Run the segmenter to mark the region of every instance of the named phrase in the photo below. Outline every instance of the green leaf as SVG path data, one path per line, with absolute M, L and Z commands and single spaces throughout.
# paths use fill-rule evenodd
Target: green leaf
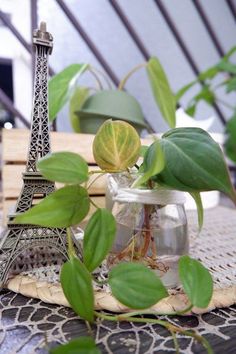
M 55 348 L 51 349 L 50 349 L 49 353 L 52 354 L 101 354 L 101 352 L 96 346 L 95 342 L 92 337 L 87 337 L 83 336 L 76 339 L 74 339 L 65 344 L 60 345 Z
M 203 224 L 204 212 L 202 203 L 201 196 L 199 192 L 191 192 L 190 194 L 194 200 L 196 204 L 197 208 L 198 216 L 198 220 L 199 232 L 201 231 Z
M 86 226 L 84 235 L 83 248 L 83 259 L 84 263 L 87 268 L 91 272 L 99 266 L 111 248 L 112 247 L 116 232 L 116 223 L 114 218 L 112 214 L 108 210 L 104 209 L 98 209 L 92 216 Z
M 202 100 L 209 104 L 209 105 L 213 105 L 215 101 L 215 96 L 213 92 L 211 91 L 209 86 L 208 85 L 204 85 L 202 89 L 193 99 L 196 103 Z
M 165 163 L 164 155 L 162 150 L 161 145 L 159 140 L 156 140 L 148 149 L 145 155 L 143 165 L 143 173 L 137 180 L 134 184 L 133 187 L 137 187 L 145 183 L 153 176 L 159 173 L 163 170 Z
M 88 64 L 72 64 L 59 73 L 52 77 L 49 81 L 49 121 L 53 121 L 56 116 L 68 100 L 69 100 L 75 89 L 76 82 L 80 75 L 88 68 Z
M 232 74 L 236 74 L 236 65 L 230 62 L 223 60 L 216 66 L 222 71 L 225 71 Z
M 140 148 L 139 155 L 140 153 L 140 157 L 144 157 L 149 147 L 150 146 L 142 145 Z
M 236 77 L 232 77 L 234 78 L 230 79 L 227 81 L 226 90 L 227 93 L 234 91 L 236 91 Z
M 123 304 L 130 308 L 137 309 L 144 309 L 149 307 L 153 305 L 159 301 L 163 298 L 168 296 L 168 293 L 161 281 L 152 270 L 149 269 L 145 266 L 139 263 L 121 263 L 114 267 L 109 273 L 108 282 L 111 288 L 113 295 Z
M 227 137 L 224 145 L 225 151 L 228 157 L 234 162 L 236 162 L 236 114 L 227 122 L 226 129 Z
M 46 179 L 59 182 L 71 184 L 80 184 L 87 181 L 89 177 L 88 174 L 88 166 L 85 160 L 79 155 L 75 153 L 69 152 L 58 152 L 47 155 L 38 161 L 37 167 Z
M 56 191 L 49 195 L 45 198 L 38 204 L 24 213 L 19 215 L 15 218 L 15 222 L 23 224 L 30 224 L 43 226 L 48 227 L 68 227 L 77 224 L 82 221 L 87 214 L 89 210 L 90 205 L 89 196 L 86 190 L 80 186 L 75 185 L 64 187 Z
M 193 81 L 188 84 L 184 86 L 180 89 L 179 89 L 175 95 L 176 101 L 177 102 L 183 97 L 181 96 L 185 96 L 183 95 L 199 81 L 197 80 L 195 80 Z
M 78 112 L 81 108 L 84 103 L 88 97 L 89 95 L 89 89 L 85 87 L 77 87 L 70 101 L 70 121 L 74 132 L 80 133 L 80 123 L 79 119 Z
M 175 97 L 171 90 L 167 77 L 160 62 L 155 56 L 149 59 L 147 66 L 147 71 L 149 79 L 152 89 L 153 95 L 158 106 L 164 118 L 171 128 L 175 128 L 175 121 L 176 101 Z
M 216 64 L 216 66 L 211 67 L 199 74 L 198 79 L 203 81 L 208 79 L 212 79 L 219 73 L 219 69 Z
M 224 55 L 223 60 L 228 60 L 236 51 L 236 46 L 233 47 Z
M 223 154 L 220 147 L 211 137 L 207 132 L 199 128 L 176 128 L 164 134 L 161 140 L 161 144 L 165 158 L 165 167 L 160 173 L 153 178 L 158 183 L 165 185 L 170 188 L 190 192 L 197 192 L 215 190 L 219 190 L 226 194 L 235 202 L 236 200 L 236 195 L 229 176 L 229 172 L 226 165 Z
M 186 111 L 185 109 L 186 114 L 188 114 L 190 116 L 194 117 L 194 116 L 196 112 L 196 102 L 194 102 L 194 103 L 187 107 Z
M 208 270 L 198 261 L 187 256 L 182 256 L 179 261 L 179 265 L 178 266 L 180 279 L 182 283 L 184 290 L 192 304 L 197 307 L 202 308 L 206 308 L 208 305 L 211 299 L 213 291 L 213 281 L 211 276 Z
M 117 121 L 107 120 L 102 125 L 99 129 L 94 139 L 93 144 L 93 153 L 95 160 L 99 167 L 103 170 L 114 171 L 114 172 L 126 170 L 128 167 L 132 167 L 137 161 L 139 157 L 140 148 L 141 144 L 139 136 L 135 129 L 128 123 L 123 121 L 115 120 Z
M 101 354 L 101 351 L 97 348 L 93 338 L 89 337 L 83 337 L 83 336 L 76 339 L 74 339 L 65 344 L 60 345 L 55 348 L 51 349 L 49 353 L 52 354 Z
M 92 323 L 94 319 L 94 296 L 92 282 L 92 278 L 90 273 L 77 257 L 73 256 L 70 260 L 63 264 L 60 275 L 60 279 L 64 294 L 66 298 L 75 312 L 82 318 Z

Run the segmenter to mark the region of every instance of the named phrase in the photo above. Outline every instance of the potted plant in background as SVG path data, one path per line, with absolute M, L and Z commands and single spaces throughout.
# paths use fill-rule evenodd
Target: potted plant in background
M 87 64 L 72 64 L 56 75 L 49 81 L 49 120 L 53 121 L 64 105 L 69 102 L 70 120 L 72 128 L 76 132 L 88 133 L 95 134 L 102 123 L 107 119 L 120 120 L 124 120 L 130 123 L 140 133 L 145 128 L 150 132 L 154 132 L 150 128 L 147 121 L 145 121 L 141 106 L 137 100 L 131 95 L 124 91 L 124 87 L 128 79 L 138 70 L 145 68 L 154 98 L 164 118 L 172 129 L 175 125 L 175 112 L 176 102 L 165 73 L 160 62 L 157 57 L 152 57 L 148 61 L 133 68 L 121 81 L 117 88 L 113 87 L 108 77 L 104 74 Z M 95 78 L 97 85 L 95 88 L 79 86 L 79 78 L 86 72 L 90 72 Z M 164 101 L 168 100 L 168 105 Z

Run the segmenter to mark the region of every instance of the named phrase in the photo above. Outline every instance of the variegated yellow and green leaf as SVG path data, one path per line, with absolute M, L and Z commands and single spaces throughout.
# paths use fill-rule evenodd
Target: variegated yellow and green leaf
M 139 157 L 139 155 L 141 144 L 139 136 L 135 129 L 131 125 L 126 122 L 117 120 L 118 121 L 107 120 L 100 128 L 97 133 L 94 140 L 93 145 L 93 152 L 95 160 L 98 165 L 102 170 L 113 171 L 123 171 L 130 167 L 134 166 Z

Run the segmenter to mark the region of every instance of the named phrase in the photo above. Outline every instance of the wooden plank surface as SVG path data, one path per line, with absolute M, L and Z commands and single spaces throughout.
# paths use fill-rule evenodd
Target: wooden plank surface
M 22 174 L 25 170 L 25 165 L 3 165 L 2 170 L 2 175 L 3 197 L 5 199 L 14 198 L 18 198 L 20 192 L 23 184 L 22 178 Z M 94 195 L 101 195 L 105 194 L 106 184 L 106 179 L 107 179 L 105 175 L 99 175 L 99 178 L 95 179 L 98 175 L 96 174 L 91 176 L 87 184 L 89 186 L 91 183 L 91 187 L 89 189 L 89 194 Z M 97 170 L 100 169 L 96 166 L 90 166 L 88 170 Z M 56 183 L 56 187 L 58 188 L 62 187 L 62 184 Z M 92 182 L 95 180 L 94 184 Z
M 51 132 L 51 148 L 53 152 L 60 151 L 69 151 L 74 152 L 79 154 L 89 163 L 95 163 L 92 152 L 92 146 L 94 135 L 86 134 L 79 134 L 59 132 Z M 29 139 L 30 130 L 22 129 L 10 129 L 12 130 L 3 129 L 2 136 L 3 152 L 2 156 L 4 162 L 25 162 L 27 158 Z
M 91 164 L 95 163 L 92 151 L 92 146 L 94 135 L 86 134 L 81 134 L 58 132 L 51 132 L 51 149 L 53 152 L 60 151 L 69 151 L 77 153 L 81 155 L 87 162 Z M 25 129 L 10 129 L 12 130 L 3 129 L 2 134 L 2 140 L 3 150 L 2 157 L 4 163 L 9 162 L 25 162 L 27 158 L 29 139 L 29 130 Z M 149 145 L 154 141 L 151 139 L 141 139 L 143 145 Z

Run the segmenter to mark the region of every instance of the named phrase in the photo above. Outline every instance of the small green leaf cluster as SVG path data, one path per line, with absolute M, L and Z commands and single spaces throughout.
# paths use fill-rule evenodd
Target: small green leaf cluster
M 201 87 L 197 93 L 187 103 L 185 111 L 191 116 L 195 116 L 197 112 L 197 107 L 202 101 L 211 106 L 216 104 L 224 106 L 231 111 L 229 118 L 231 119 L 227 120 L 225 132 L 227 137 L 224 147 L 227 155 L 233 162 L 236 162 L 236 121 L 236 105 L 231 105 L 227 102 L 221 99 L 220 94 L 220 90 L 224 89 L 226 94 L 230 94 L 236 91 L 236 64 L 232 62 L 232 57 L 236 50 L 236 47 L 232 47 L 229 51 L 217 64 L 200 73 L 196 80 L 189 83 L 180 89 L 176 94 L 176 101 L 178 101 L 188 92 L 194 87 L 198 87 L 200 82 Z

